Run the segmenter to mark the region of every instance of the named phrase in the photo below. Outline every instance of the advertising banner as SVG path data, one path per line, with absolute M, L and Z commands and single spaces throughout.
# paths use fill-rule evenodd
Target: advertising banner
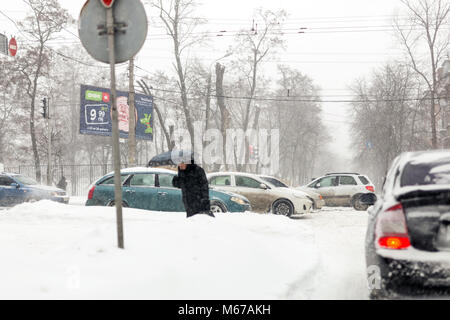
M 111 103 L 110 98 L 111 94 L 109 89 L 102 88 L 84 85 L 81 85 L 80 93 L 81 95 L 80 100 L 81 104 L 80 109 L 80 134 L 110 136 L 112 135 L 112 120 Z M 136 139 L 153 141 L 153 97 L 140 94 L 135 94 L 136 122 Z M 119 116 L 119 132 L 121 138 L 128 138 L 129 128 L 129 117 L 128 92 L 117 91 L 117 105 Z

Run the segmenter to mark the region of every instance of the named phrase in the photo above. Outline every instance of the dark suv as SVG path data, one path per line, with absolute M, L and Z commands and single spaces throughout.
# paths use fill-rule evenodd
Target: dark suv
M 48 186 L 40 185 L 33 179 L 19 174 L 5 173 L 0 173 L 0 207 L 10 207 L 25 202 L 32 202 L 46 199 L 68 204 L 69 198 L 64 190 L 57 188 Z

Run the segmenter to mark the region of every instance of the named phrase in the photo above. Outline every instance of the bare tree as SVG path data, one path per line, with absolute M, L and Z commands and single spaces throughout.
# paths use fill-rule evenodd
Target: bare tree
M 396 19 L 395 26 L 402 44 L 405 48 L 414 70 L 426 83 L 429 91 L 430 107 L 431 135 L 431 140 L 432 148 L 436 149 L 438 146 L 436 123 L 438 78 L 437 73 L 438 68 L 445 54 L 449 47 L 450 39 L 450 35 L 446 26 L 450 20 L 450 2 L 447 0 L 401 0 L 406 7 L 409 15 L 408 21 L 410 25 L 409 29 L 404 26 Z M 424 44 L 427 49 L 426 62 L 420 59 L 424 53 L 419 51 Z
M 356 160 L 365 171 L 374 177 L 378 177 L 375 182 L 379 187 L 392 160 L 402 152 L 422 149 L 426 147 L 425 129 L 428 118 L 424 108 L 424 101 L 418 97 L 421 88 L 417 74 L 411 69 L 404 65 L 396 63 L 386 65 L 381 69 L 373 73 L 369 81 L 363 79 L 355 82 L 352 89 L 356 97 L 352 105 L 355 120 L 352 125 L 353 141 L 356 151 Z M 415 96 L 418 99 L 410 99 Z
M 245 132 L 251 127 L 251 117 L 253 114 L 253 125 L 257 125 L 258 121 L 255 113 L 254 102 L 255 95 L 258 87 L 258 78 L 261 64 L 279 49 L 284 47 L 284 43 L 282 30 L 282 26 L 287 14 L 283 10 L 276 12 L 259 8 L 256 11 L 256 21 L 251 30 L 241 30 L 236 37 L 236 44 L 233 51 L 238 58 L 234 63 L 235 67 L 241 71 L 248 87 L 247 93 L 248 97 L 243 109 L 242 116 L 240 120 L 241 127 Z M 248 163 L 249 155 L 249 143 L 246 138 L 245 162 Z M 243 169 L 242 165 L 239 169 Z
M 167 33 L 173 42 L 173 46 L 175 62 L 174 67 L 178 76 L 178 83 L 181 94 L 181 105 L 185 118 L 187 129 L 190 135 L 192 148 L 194 150 L 194 121 L 188 95 L 188 89 L 187 80 L 189 71 L 188 67 L 183 60 L 184 54 L 189 48 L 202 42 L 207 37 L 203 34 L 195 35 L 194 31 L 198 26 L 204 23 L 204 19 L 194 18 L 194 11 L 197 6 L 196 0 L 174 0 L 169 2 L 162 0 L 156 0 L 153 4 L 160 12 L 160 18 L 164 25 Z
M 26 1 L 31 9 L 31 14 L 26 17 L 19 25 L 23 32 L 32 38 L 36 43 L 24 50 L 24 54 L 17 59 L 17 71 L 23 75 L 26 89 L 25 91 L 30 101 L 29 123 L 31 140 L 37 179 L 41 179 L 40 157 L 38 151 L 35 123 L 35 107 L 36 97 L 39 92 L 39 81 L 41 77 L 46 75 L 46 69 L 49 61 L 48 50 L 46 50 L 46 44 L 55 37 L 59 33 L 69 20 L 69 16 L 66 10 L 62 8 L 57 0 L 30 0 Z

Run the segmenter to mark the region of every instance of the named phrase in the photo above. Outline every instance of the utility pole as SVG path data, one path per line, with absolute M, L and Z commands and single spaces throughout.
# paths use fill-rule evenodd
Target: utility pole
M 47 101 L 47 119 L 48 139 L 48 156 L 47 177 L 47 183 L 50 187 L 52 184 L 52 159 L 51 155 L 52 151 L 52 132 L 50 116 L 50 98 L 48 98 Z
M 50 99 L 46 97 L 42 99 L 42 106 L 43 112 L 41 113 L 44 119 L 48 120 L 47 121 L 48 147 L 47 145 L 48 156 L 47 177 L 47 185 L 51 186 L 52 185 L 51 172 L 52 174 L 51 165 L 52 160 L 51 157 L 51 138 L 52 132 L 51 132 L 50 111 Z
M 129 163 L 130 167 L 136 166 L 136 115 L 135 100 L 134 77 L 134 58 L 129 59 L 129 130 L 128 145 L 129 151 L 128 149 Z

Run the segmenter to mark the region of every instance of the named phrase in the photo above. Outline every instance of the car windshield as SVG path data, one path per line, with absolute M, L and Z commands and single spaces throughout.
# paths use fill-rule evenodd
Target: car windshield
M 269 177 L 262 177 L 263 180 L 269 183 L 278 188 L 282 187 L 283 188 L 288 188 L 288 186 L 282 182 L 277 179 Z
M 406 186 L 425 185 L 439 185 L 450 184 L 450 158 L 443 158 L 438 161 L 426 162 L 410 162 L 405 166 L 402 174 L 400 183 L 402 187 Z
M 27 185 L 38 185 L 38 182 L 35 180 L 29 177 L 24 176 L 20 175 L 17 175 L 13 178 L 22 184 Z

